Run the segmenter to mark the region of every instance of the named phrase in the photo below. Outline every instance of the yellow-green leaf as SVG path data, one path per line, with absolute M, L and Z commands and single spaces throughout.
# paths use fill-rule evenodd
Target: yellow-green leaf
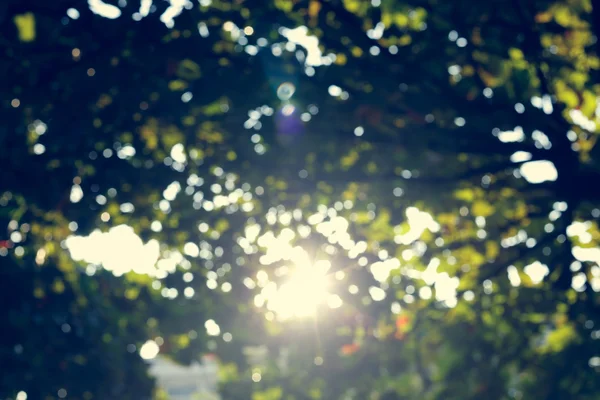
M 181 78 L 188 80 L 192 80 L 197 79 L 201 77 L 201 72 L 200 67 L 197 63 L 189 59 L 185 59 L 179 63 L 177 70 L 177 75 Z
M 170 81 L 168 85 L 169 89 L 173 91 L 180 91 L 186 89 L 188 86 L 187 82 L 186 82 L 182 80 L 172 80 L 174 81 Z
M 475 216 L 479 216 L 486 217 L 492 215 L 495 209 L 494 208 L 491 204 L 485 201 L 481 200 L 480 200 L 478 201 L 477 201 L 473 204 L 472 211 Z
M 559 352 L 569 345 L 571 343 L 577 340 L 578 337 L 574 327 L 570 324 L 561 327 L 551 332 L 547 337 L 545 345 L 543 345 L 541 351 L 544 352 L 552 352 L 554 353 Z
M 516 48 L 510 48 L 509 51 L 509 55 L 511 59 L 516 60 L 521 60 L 524 58 L 524 54 L 523 53 L 520 49 Z
M 596 95 L 595 95 L 591 92 L 587 90 L 583 92 L 583 99 L 580 111 L 585 115 L 585 116 L 590 117 L 594 114 L 597 106 L 597 100 Z
M 499 246 L 497 242 L 493 241 L 489 241 L 487 242 L 486 243 L 486 257 L 491 260 L 495 259 L 499 254 Z
M 474 191 L 471 189 L 459 189 L 461 190 L 457 190 L 454 194 L 455 198 L 468 202 L 470 202 L 474 200 Z
M 31 13 L 27 13 L 23 14 L 14 16 L 14 22 L 17 28 L 18 32 L 19 40 L 23 42 L 30 42 L 35 40 L 36 35 L 35 24 L 35 16 Z
M 396 25 L 400 28 L 405 28 L 409 23 L 409 17 L 402 13 L 396 13 L 394 16 L 394 21 Z
M 65 288 L 64 282 L 60 279 L 56 278 L 58 279 L 55 279 L 52 285 L 52 289 L 54 293 L 60 294 L 64 292 Z

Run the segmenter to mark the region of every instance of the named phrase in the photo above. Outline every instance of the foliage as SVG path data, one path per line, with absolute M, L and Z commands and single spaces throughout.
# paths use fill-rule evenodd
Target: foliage
M 600 288 L 598 217 L 597 112 L 599 60 L 597 35 L 600 5 L 591 0 L 550 0 L 498 2 L 415 0 L 206 1 L 184 2 L 121 1 L 113 4 L 90 0 L 88 8 L 70 0 L 39 4 L 14 0 L 1 7 L 4 88 L 0 134 L 0 223 L 8 228 L 0 237 L 2 320 L 8 322 L 0 362 L 11 367 L 0 379 L 0 397 L 13 396 L 23 389 L 31 398 L 140 399 L 152 397 L 152 382 L 137 351 L 148 338 L 158 342 L 163 353 L 187 364 L 205 352 L 215 352 L 221 361 L 222 397 L 231 399 L 327 399 L 597 398 L 599 381 L 597 292 Z M 75 249 L 94 230 L 125 234 L 105 243 L 91 259 Z M 288 284 L 296 269 L 325 272 L 325 290 L 314 275 L 298 289 Z M 139 237 L 135 239 L 119 225 L 130 225 Z

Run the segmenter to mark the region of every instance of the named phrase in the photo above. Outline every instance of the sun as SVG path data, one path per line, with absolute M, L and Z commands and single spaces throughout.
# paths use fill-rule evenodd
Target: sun
M 267 296 L 267 308 L 276 314 L 280 319 L 301 318 L 315 316 L 319 306 L 326 302 L 329 295 L 327 290 L 328 282 L 327 272 L 330 267 L 329 261 L 321 261 L 314 264 L 305 264 L 297 265 L 284 283 Z

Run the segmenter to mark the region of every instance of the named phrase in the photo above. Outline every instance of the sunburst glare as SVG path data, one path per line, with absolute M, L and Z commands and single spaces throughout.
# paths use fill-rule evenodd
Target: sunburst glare
M 294 317 L 300 318 L 314 316 L 319 306 L 325 302 L 329 295 L 327 288 L 327 272 L 330 266 L 329 262 L 324 261 L 320 261 L 314 264 L 307 264 L 297 265 L 285 283 L 278 288 L 273 288 L 273 290 L 267 290 L 263 295 L 266 299 L 268 309 L 276 314 L 281 319 L 286 319 Z

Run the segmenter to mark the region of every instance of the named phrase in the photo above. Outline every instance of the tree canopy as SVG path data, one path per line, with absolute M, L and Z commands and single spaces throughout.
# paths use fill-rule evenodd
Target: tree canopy
M 220 361 L 221 398 L 262 400 L 347 399 L 599 399 L 600 385 L 600 318 L 597 293 L 600 289 L 600 175 L 598 147 L 600 51 L 600 2 L 593 0 L 493 0 L 488 2 L 424 0 L 181 0 L 55 1 L 11 0 L 0 5 L 3 99 L 0 132 L 0 226 L 0 314 L 2 322 L 0 399 L 157 399 L 164 395 L 155 389 L 144 359 L 160 354 L 186 364 L 210 352 Z

